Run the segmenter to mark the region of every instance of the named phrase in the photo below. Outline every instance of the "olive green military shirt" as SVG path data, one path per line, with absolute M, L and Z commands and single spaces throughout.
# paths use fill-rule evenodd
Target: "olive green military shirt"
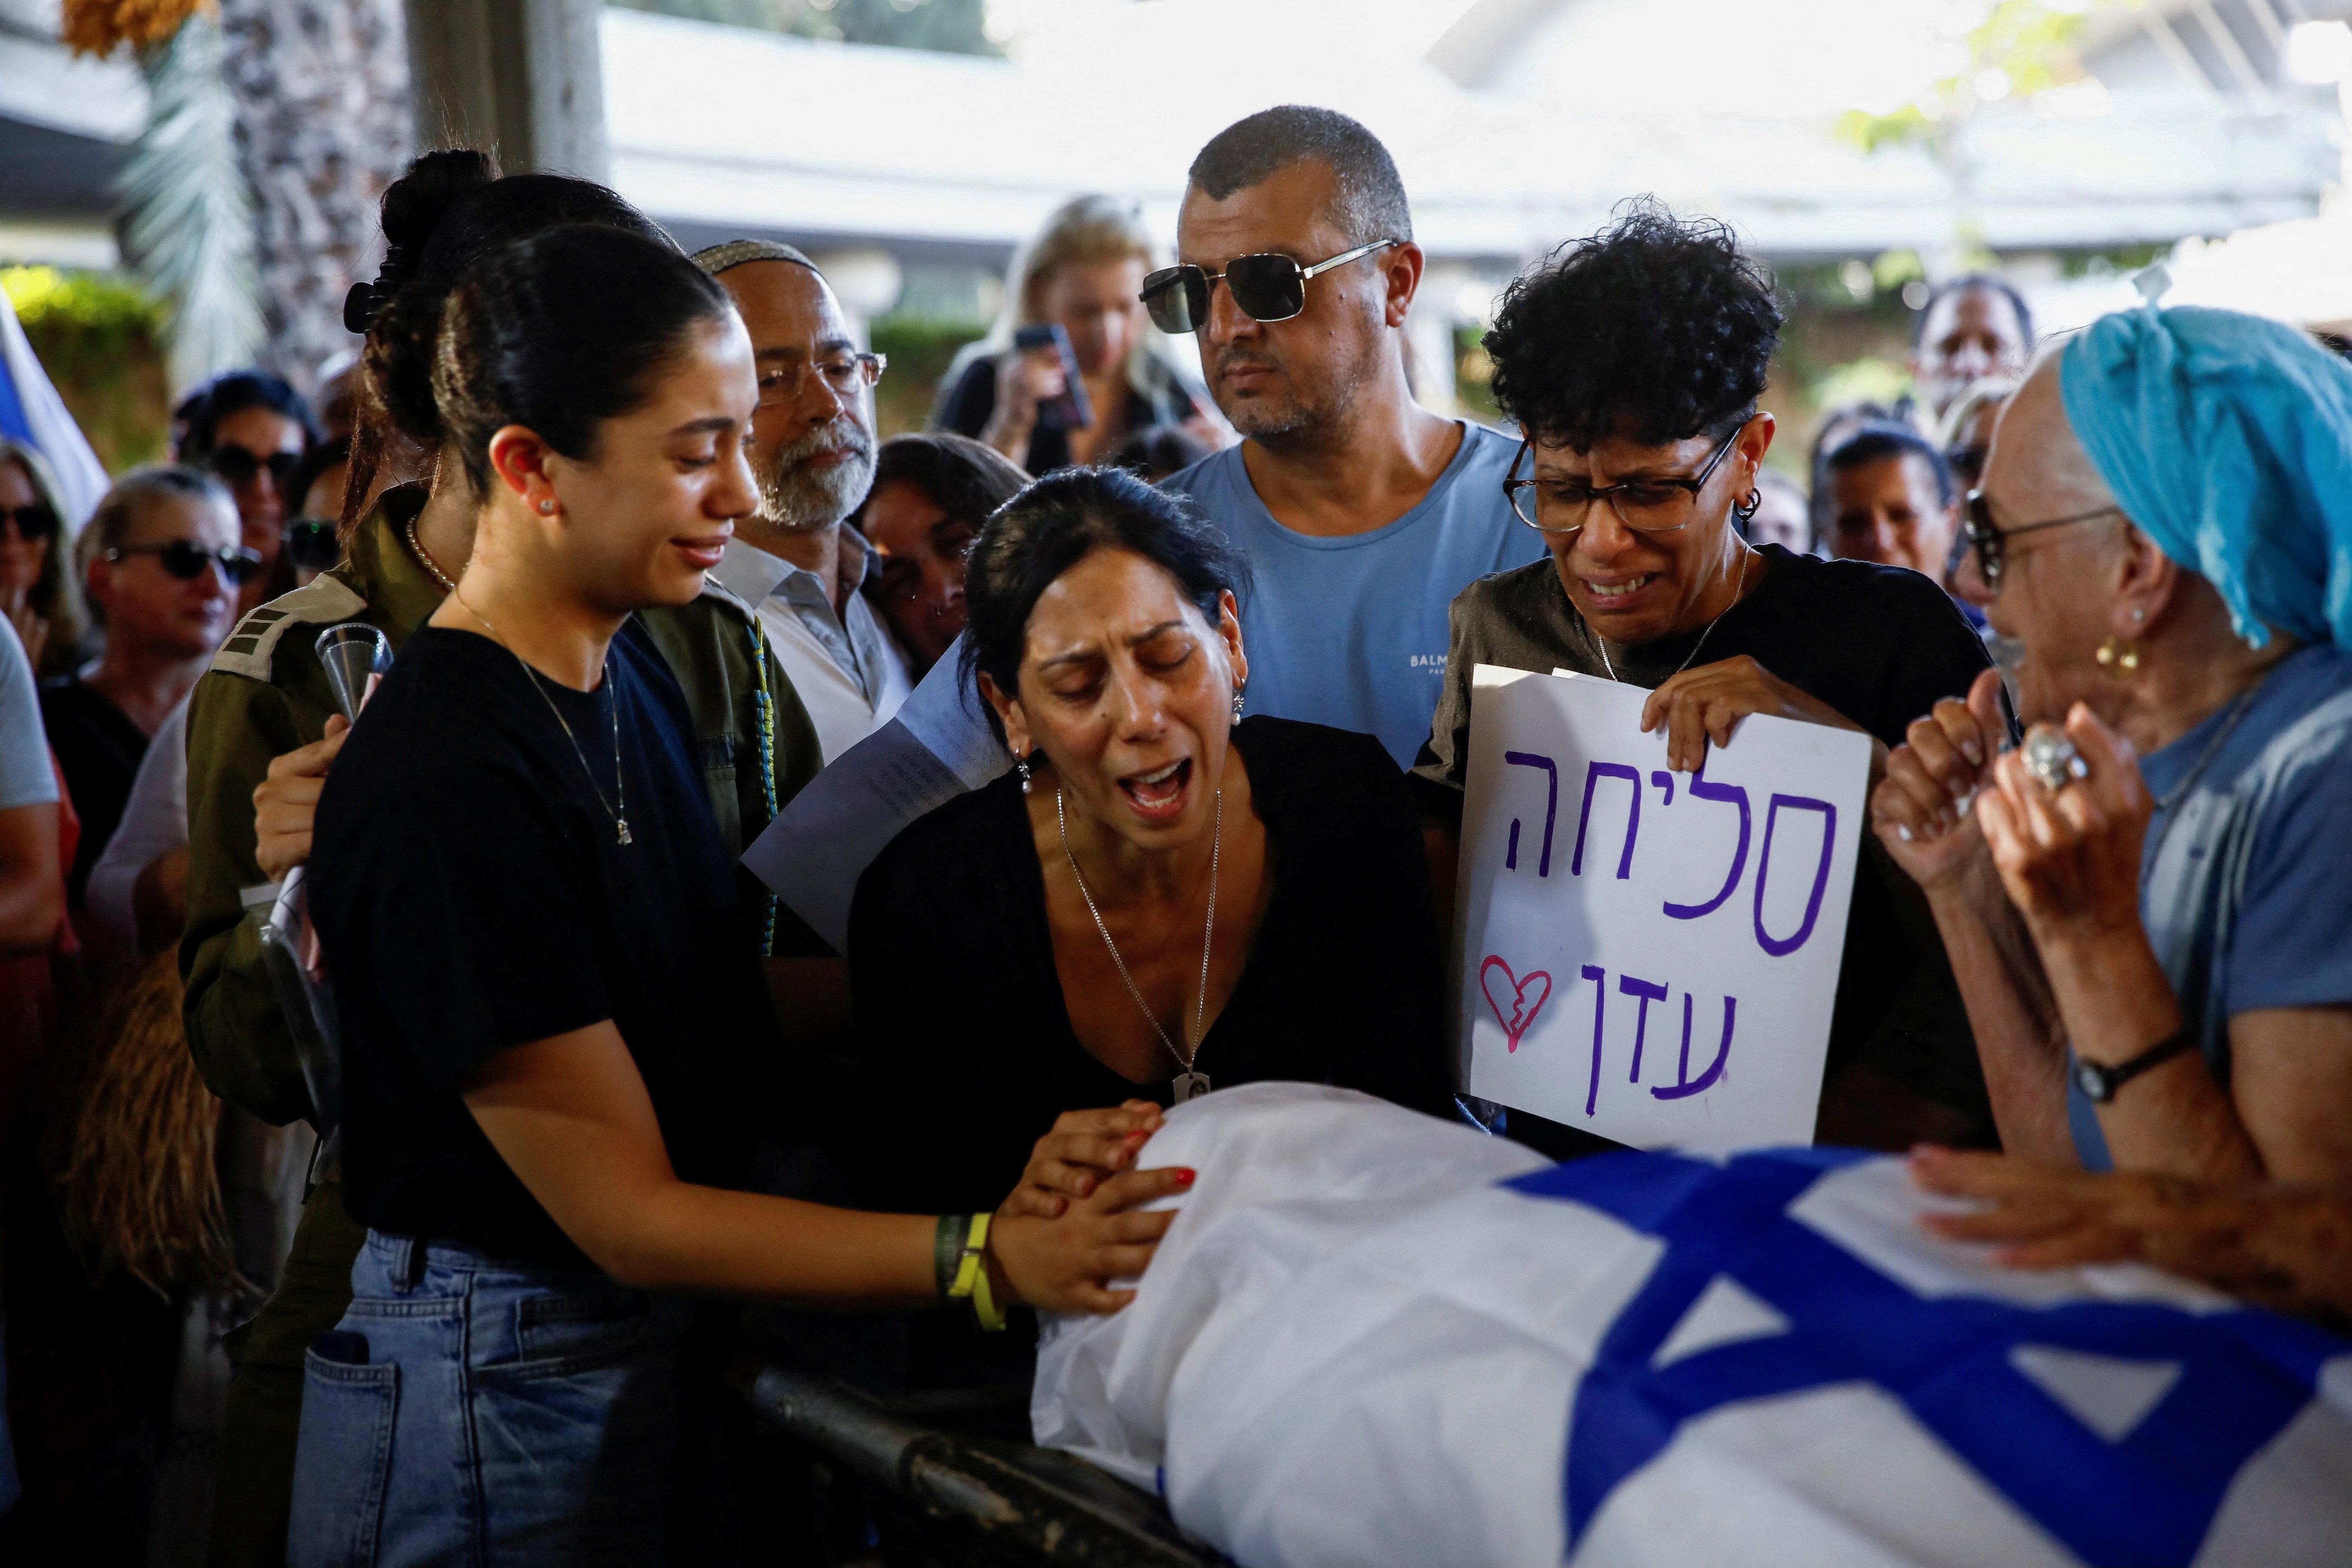
M 423 486 L 390 489 L 350 539 L 344 561 L 307 585 L 249 612 L 224 643 L 193 692 L 188 720 L 188 916 L 180 951 L 185 1031 L 203 1077 L 215 1094 L 277 1126 L 310 1115 L 308 1091 L 241 892 L 268 880 L 257 864 L 254 796 L 274 758 L 320 740 L 336 704 L 314 645 L 320 628 L 353 620 L 382 629 L 395 653 L 440 605 L 444 594 L 402 538 L 426 499 Z M 751 606 L 712 584 L 690 605 L 641 612 L 640 623 L 668 663 L 688 702 L 697 752 L 721 834 L 740 852 L 823 764 L 814 727 L 761 637 Z M 826 951 L 787 911 L 769 950 L 803 954 Z M 768 922 L 777 920 L 773 902 L 761 899 Z

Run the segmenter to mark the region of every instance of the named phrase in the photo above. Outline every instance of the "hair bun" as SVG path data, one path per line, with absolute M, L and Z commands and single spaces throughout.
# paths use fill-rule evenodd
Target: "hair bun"
M 478 149 L 462 148 L 425 153 L 413 161 L 404 174 L 386 189 L 381 202 L 381 222 L 389 252 L 378 283 L 386 289 L 396 289 L 412 275 L 416 261 L 444 218 L 461 200 L 497 179 L 497 170 L 490 154 Z M 395 273 L 394 258 L 406 264 Z

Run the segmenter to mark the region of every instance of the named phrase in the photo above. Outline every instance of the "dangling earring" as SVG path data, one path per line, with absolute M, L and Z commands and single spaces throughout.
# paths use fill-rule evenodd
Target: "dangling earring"
M 2099 666 L 2114 678 L 2122 679 L 2136 672 L 2139 666 L 2140 655 L 2136 641 L 2111 636 L 2097 649 L 2095 657 Z
M 1734 504 L 1734 514 L 1743 525 L 1751 521 L 1762 504 L 1760 488 L 1751 489 L 1750 494 L 1744 501 Z
M 1024 795 L 1031 793 L 1033 785 L 1030 764 L 1025 754 L 1014 758 L 1014 767 L 1021 780 L 1021 789 Z
M 1244 715 L 1244 688 L 1238 686 L 1234 689 L 1232 707 L 1233 718 L 1235 722 L 1240 721 Z

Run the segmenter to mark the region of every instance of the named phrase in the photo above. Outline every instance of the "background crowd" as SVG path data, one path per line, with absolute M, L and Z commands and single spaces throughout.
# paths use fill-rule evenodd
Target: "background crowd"
M 319 399 L 251 370 L 195 387 L 175 409 L 170 461 L 129 471 L 79 520 L 37 449 L 0 445 L 0 1128 L 5 1129 L 8 1428 L 22 1499 L 0 1521 L 0 1548 L 109 1561 L 283 1561 L 362 1514 L 428 1542 L 450 1511 L 422 1480 L 352 1493 L 373 1366 L 446 1345 L 346 1337 L 370 1308 L 456 1279 L 567 1311 L 616 1279 L 638 1295 L 923 1300 L 935 1244 L 883 1219 L 999 1210 L 998 1289 L 1084 1309 L 1112 1304 L 1058 1246 L 1137 1246 L 1135 1141 L 1192 1087 L 1286 1078 L 1346 1084 L 1574 1158 L 1599 1140 L 1452 1092 L 1443 981 L 1475 664 L 1567 669 L 1654 689 L 1645 719 L 1687 771 L 1759 711 L 1869 733 L 1875 831 L 1859 868 L 1819 1118 L 1822 1141 L 1896 1151 L 1925 1142 L 2041 1161 L 1929 1157 L 1921 1179 L 1999 1200 L 1974 1226 L 2036 1258 L 2144 1255 L 2302 1311 L 2350 1311 L 2336 1244 L 2352 1173 L 2352 916 L 2336 828 L 2351 799 L 2352 372 L 2294 331 L 2217 311 L 2138 311 L 2043 345 L 2021 292 L 1990 272 L 1941 279 L 1915 311 L 1908 399 L 1832 410 L 1801 461 L 1768 466 L 1777 431 L 1759 403 L 1783 320 L 1775 283 L 1722 225 L 1638 200 L 1516 279 L 1486 341 L 1504 426 L 1436 415 L 1413 397 L 1404 323 L 1423 268 L 1406 192 L 1378 139 L 1336 112 L 1285 107 L 1228 127 L 1192 163 L 1172 257 L 1118 201 L 1083 195 L 1059 208 L 1013 266 L 1005 322 L 949 371 L 926 432 L 877 440 L 873 392 L 887 374 L 810 257 L 771 240 L 677 248 L 611 191 L 453 152 L 425 156 L 383 199 L 384 268 L 345 310 L 362 351 L 321 370 Z M 732 864 L 799 789 L 887 722 L 936 668 L 984 697 L 1011 769 L 902 834 L 861 881 L 845 960 Z M 311 865 L 348 1052 L 339 1104 L 325 1104 L 282 1010 L 246 894 Z M 838 1356 L 913 1382 L 1018 1375 L 1006 1344 L 936 1313 Z M 320 630 L 358 622 L 391 649 L 382 710 L 353 729 L 315 651 Z M 627 1121 L 548 1087 L 604 1073 L 638 1085 L 635 1131 L 563 1148 L 533 1116 Z M 706 1381 L 735 1327 L 682 1311 L 631 1348 Z M 677 1506 L 651 1472 L 585 1510 L 622 1534 Z M 547 1528 L 523 1454 L 483 1530 Z M 740 1548 L 707 1508 L 669 1549 L 722 1559 Z M 531 1077 L 528 1051 L 602 1028 L 611 1039 Z M 1195 337 L 1201 382 L 1148 349 L 1155 331 Z M 646 538 L 597 554 L 571 520 Z M 700 1430 L 689 1408 L 627 1440 Z

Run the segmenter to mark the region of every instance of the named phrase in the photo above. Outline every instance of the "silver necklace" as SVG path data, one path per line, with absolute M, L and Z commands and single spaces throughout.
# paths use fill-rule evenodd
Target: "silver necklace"
M 1697 641 L 1680 666 L 1666 679 L 1671 679 L 1688 668 L 1719 621 L 1738 605 L 1744 592 L 1745 571 L 1751 552 L 1743 547 L 1733 604 L 1721 613 L 1703 629 Z M 1610 679 L 1622 683 L 1622 679 L 1616 675 L 1607 652 L 1605 641 L 1587 622 L 1587 630 L 1591 631 Z
M 611 686 L 608 652 L 602 668 L 603 682 L 612 717 L 616 801 L 608 803 L 572 729 L 544 687 L 539 674 L 516 652 L 490 621 L 467 600 L 453 583 L 449 590 L 458 601 L 517 661 L 531 689 L 541 696 L 565 735 L 601 807 L 614 819 L 618 844 L 625 847 L 634 841 L 625 816 L 625 784 L 622 767 L 617 719 L 617 697 Z
M 1067 837 L 1063 792 L 1057 784 L 1055 795 L 1057 824 L 1065 854 L 1083 898 L 1127 989 L 1181 1070 L 1171 1081 L 1173 1102 L 1181 1104 L 1211 1091 L 1211 1080 L 1193 1068 L 1204 1037 L 1203 1021 L 1215 917 L 1221 849 L 1222 789 L 1215 793 L 1208 908 L 1203 942 L 1200 988 L 1196 1000 L 1191 1054 L 1179 1050 L 1133 981 L 1075 858 Z

